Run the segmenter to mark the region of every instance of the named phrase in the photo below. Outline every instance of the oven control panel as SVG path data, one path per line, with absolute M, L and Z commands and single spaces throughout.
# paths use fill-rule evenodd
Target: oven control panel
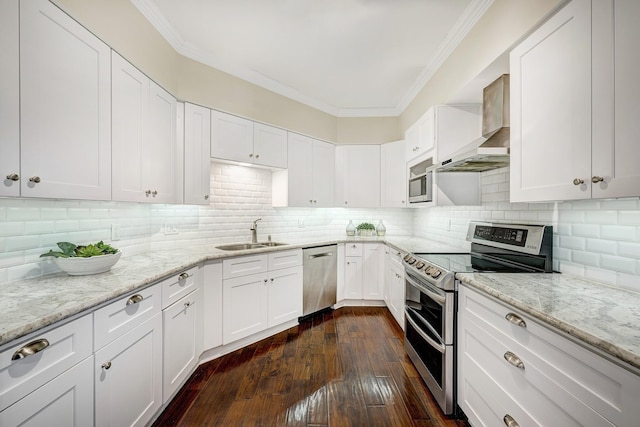
M 445 286 L 439 283 L 447 276 L 444 271 L 439 268 L 409 254 L 407 254 L 403 259 L 405 267 L 409 268 L 413 273 L 417 273 L 422 278 L 442 288 L 446 288 Z

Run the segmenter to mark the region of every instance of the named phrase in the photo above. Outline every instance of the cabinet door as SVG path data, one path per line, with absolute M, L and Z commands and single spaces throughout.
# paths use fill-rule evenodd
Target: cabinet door
M 268 279 L 266 273 L 252 275 L 223 280 L 223 345 L 248 336 L 266 329 L 268 324 L 268 309 L 267 305 L 268 291 Z
M 251 163 L 249 162 L 253 162 L 253 121 L 217 111 L 211 110 L 211 145 L 210 154 L 212 158 Z
M 335 146 L 332 144 L 316 140 L 313 143 L 312 175 L 313 189 L 312 187 L 313 203 L 313 207 L 332 207 L 334 204 L 334 190 L 335 168 Z
M 615 0 L 613 9 L 608 2 L 593 2 L 593 12 L 594 30 L 593 39 L 594 47 L 593 70 L 594 127 L 593 142 L 592 177 L 596 179 L 603 178 L 602 182 L 593 183 L 592 194 L 593 198 L 621 197 L 636 196 L 640 195 L 640 169 L 637 162 L 640 157 L 640 145 L 637 141 L 640 130 L 640 121 L 637 114 L 637 101 L 640 96 L 640 83 L 635 72 L 640 66 L 640 52 L 638 48 L 640 37 L 640 29 L 637 24 L 640 17 L 640 3 L 633 0 Z
M 151 197 L 147 200 L 156 203 L 177 203 L 177 151 L 176 128 L 176 99 L 151 80 L 149 86 L 149 94 L 148 113 L 144 118 L 144 124 L 145 134 L 143 148 L 143 179 L 146 184 L 146 191 L 151 190 Z
M 463 104 L 459 105 L 440 105 L 436 107 L 434 132 L 438 163 L 449 159 L 457 152 L 467 145 L 481 136 L 482 132 L 482 108 L 481 104 Z
M 405 141 L 397 141 L 392 143 L 382 144 L 380 148 L 381 150 L 381 199 L 380 203 L 381 207 L 406 207 L 406 187 L 407 183 L 405 155 Z
M 93 357 L 89 357 L 19 401 L 5 410 L 0 412 L 0 426 L 21 426 L 25 427 L 58 426 L 81 427 L 93 425 L 94 415 L 93 409 L 94 401 L 93 378 Z
M 202 295 L 201 289 L 197 289 L 163 311 L 163 348 L 163 402 L 167 402 L 170 397 L 176 392 L 192 372 L 198 363 L 201 350 L 203 320 Z
M 188 103 L 185 103 L 184 126 L 184 204 L 201 204 L 206 205 L 210 203 L 210 159 L 211 111 L 207 108 Z
M 223 309 L 222 261 L 207 261 L 204 266 L 203 278 L 204 282 L 203 286 L 204 294 L 204 317 L 203 346 L 204 350 L 212 349 L 221 345 L 223 341 L 222 336 Z
M 418 122 L 417 122 L 405 131 L 405 161 L 409 161 L 418 156 L 419 145 L 419 131 Z
M 362 263 L 362 257 L 345 257 L 345 271 L 344 275 L 345 279 L 344 290 L 344 299 L 363 299 L 363 286 Z
M 336 147 L 336 197 L 342 196 L 338 206 L 344 207 L 380 207 L 380 145 L 348 145 Z
M 146 168 L 144 154 L 144 142 L 145 134 L 144 119 L 148 109 L 149 79 L 131 64 L 114 52 L 112 56 L 112 75 L 113 83 L 112 87 L 113 107 L 113 160 L 112 164 L 113 176 L 113 199 L 120 201 L 143 201 L 150 198 L 150 194 L 144 194 L 147 189 L 144 174 Z
M 258 123 L 253 123 L 253 163 L 272 167 L 283 168 L 287 168 L 287 131 L 282 129 Z
M 47 0 L 20 2 L 20 84 L 21 156 L 21 195 L 27 197 L 109 200 L 111 195 L 111 114 L 110 77 L 110 48 Z
M 369 244 L 364 244 L 364 254 L 362 270 L 362 282 L 363 294 L 362 298 L 368 300 L 383 300 L 383 289 L 384 253 L 384 249 L 385 245 L 381 244 Z
M 396 264 L 392 262 L 389 271 L 389 303 L 390 301 L 389 309 L 401 328 L 404 329 L 404 318 L 405 296 L 405 290 L 404 269 Z
M 303 273 L 302 266 L 298 266 L 269 272 L 268 295 L 268 327 L 272 327 L 297 318 L 302 315 L 302 304 L 303 300 L 302 285 L 302 281 Z
M 288 206 L 293 207 L 306 207 L 313 206 L 314 193 L 313 188 L 314 177 L 313 148 L 314 139 L 293 133 L 288 133 L 288 146 L 287 150 L 288 154 L 288 174 L 287 178 L 288 184 Z
M 512 51 L 510 55 L 511 109 L 511 185 L 510 193 L 512 202 L 590 198 L 591 158 L 592 93 L 591 88 L 591 0 L 573 0 Z
M 20 123 L 19 110 L 20 106 L 19 89 L 19 3 L 15 1 L 5 1 L 0 3 L 0 75 L 4 77 L 0 81 L 0 178 L 2 182 L 0 186 L 0 196 L 20 196 L 20 185 L 18 181 L 20 174 Z
M 158 314 L 95 353 L 94 377 L 95 381 L 95 425 L 99 427 L 104 426 L 145 426 L 162 405 L 162 315 Z

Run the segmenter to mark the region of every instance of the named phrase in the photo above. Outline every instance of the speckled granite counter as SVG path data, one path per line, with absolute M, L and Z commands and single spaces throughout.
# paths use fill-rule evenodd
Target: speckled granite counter
M 178 273 L 203 261 L 274 251 L 347 242 L 379 242 L 386 243 L 404 252 L 427 251 L 463 251 L 437 242 L 430 242 L 424 239 L 405 237 L 395 238 L 363 237 L 348 238 L 344 236 L 334 237 L 330 236 L 319 239 L 298 239 L 290 245 L 259 249 L 232 251 L 223 251 L 215 248 L 215 244 L 183 248 L 171 251 L 152 252 L 140 255 L 124 256 L 109 272 L 90 276 L 69 276 L 64 273 L 50 275 L 39 278 L 5 284 L 0 286 L 0 346 L 58 321 L 78 314 L 125 294 L 154 283 L 167 276 Z
M 464 283 L 509 304 L 533 317 L 599 349 L 608 354 L 640 370 L 640 293 L 631 291 L 560 274 L 459 273 L 455 276 Z

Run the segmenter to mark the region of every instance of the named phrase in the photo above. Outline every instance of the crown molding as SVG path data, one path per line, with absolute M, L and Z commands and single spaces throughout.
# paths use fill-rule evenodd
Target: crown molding
M 495 0 L 473 0 L 451 30 L 439 48 L 434 58 L 423 70 L 418 78 L 396 106 L 387 108 L 340 108 L 330 105 L 315 98 L 306 95 L 288 86 L 246 67 L 242 67 L 220 60 L 208 52 L 184 41 L 173 27 L 158 9 L 152 0 L 130 0 L 133 4 L 179 54 L 229 74 L 258 86 L 326 113 L 338 117 L 380 117 L 399 116 L 420 91 L 489 7 Z

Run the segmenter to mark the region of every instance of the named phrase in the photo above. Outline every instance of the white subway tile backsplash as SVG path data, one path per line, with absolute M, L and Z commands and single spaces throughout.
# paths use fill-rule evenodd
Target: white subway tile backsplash
M 596 238 L 600 237 L 600 228 L 598 225 L 588 224 L 574 224 L 572 227 L 572 235 L 574 236 L 585 237 Z
M 626 211 L 619 211 L 619 220 L 618 225 L 640 226 L 640 211 L 636 210 L 630 210 Z
M 618 254 L 618 242 L 609 240 L 593 239 L 586 238 L 586 250 L 589 252 L 614 255 Z
M 601 256 L 598 254 L 582 251 L 572 251 L 571 261 L 583 265 L 588 266 L 601 267 Z
M 633 227 L 623 226 L 607 225 L 602 227 L 602 232 L 601 237 L 605 239 L 623 241 L 637 241 L 637 230 Z
M 638 271 L 636 271 L 636 266 L 637 262 L 636 259 L 617 256 L 606 255 L 602 255 L 601 260 L 600 266 L 605 269 L 620 272 L 631 274 L 638 274 Z
M 640 242 L 634 243 L 622 242 L 617 243 L 618 255 L 625 257 L 634 258 L 632 259 L 640 260 Z

